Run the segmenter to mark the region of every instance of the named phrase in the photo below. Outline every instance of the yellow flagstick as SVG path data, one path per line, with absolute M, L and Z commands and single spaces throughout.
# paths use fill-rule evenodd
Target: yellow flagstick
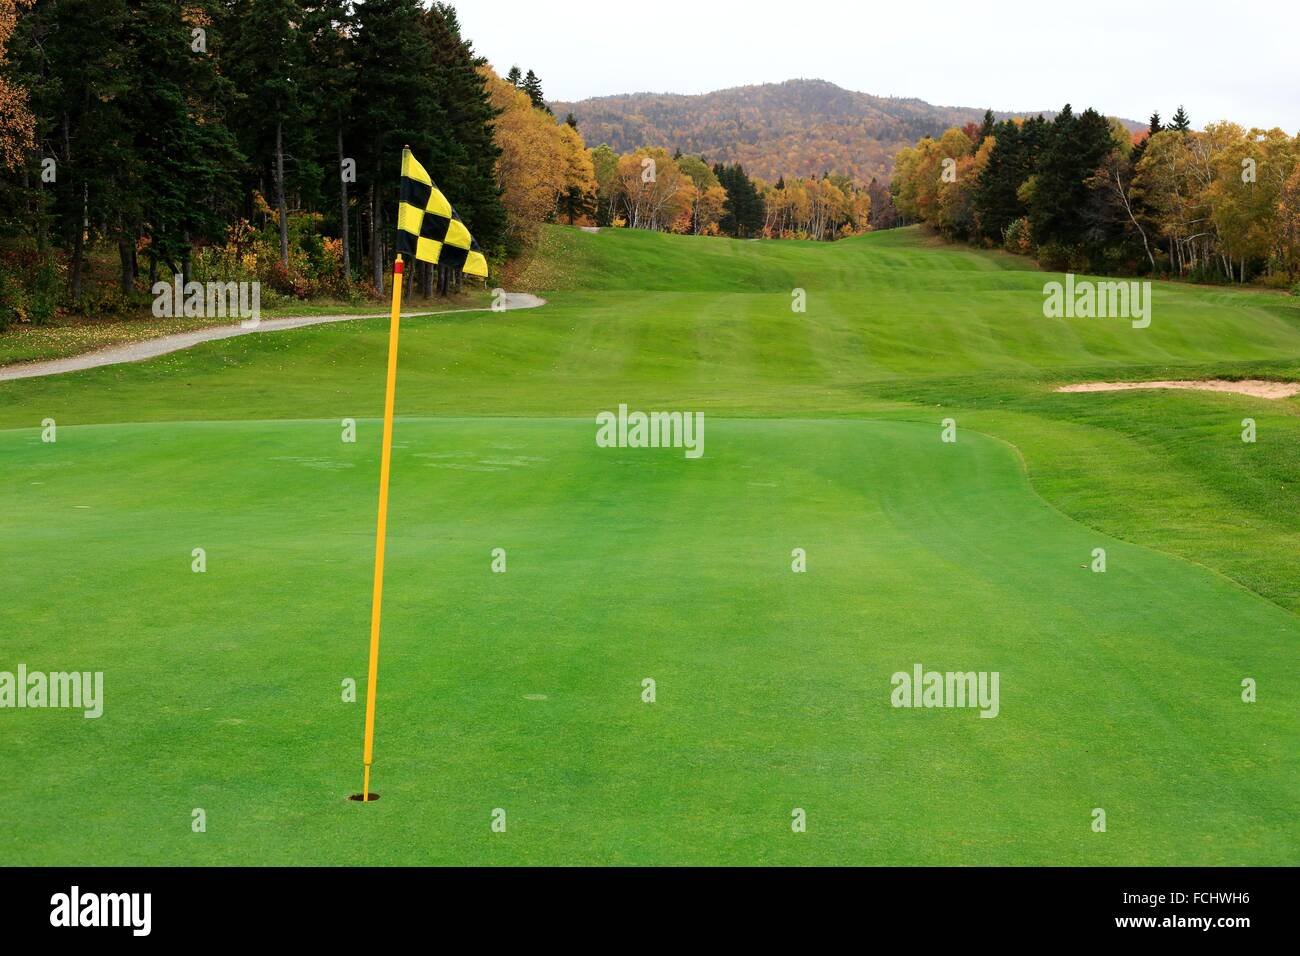
M 392 301 L 381 465 L 371 623 L 364 747 L 364 774 L 362 800 L 368 803 L 370 773 L 373 756 L 373 741 L 385 547 L 392 434 L 394 412 L 401 296 L 403 281 L 403 257 L 398 253 L 394 264 Z

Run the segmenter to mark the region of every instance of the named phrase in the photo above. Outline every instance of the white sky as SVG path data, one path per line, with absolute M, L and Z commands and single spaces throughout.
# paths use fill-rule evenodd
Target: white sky
M 937 104 L 1019 111 L 1057 109 L 1066 102 L 1142 121 L 1156 108 L 1167 119 L 1182 102 L 1196 127 L 1226 117 L 1247 126 L 1280 127 L 1292 134 L 1300 132 L 1300 0 L 1181 0 L 985 0 L 797 0 L 454 0 L 466 36 L 502 75 L 515 63 L 539 73 L 548 99 L 566 100 L 639 91 L 690 93 L 796 78 L 821 78 L 848 89 L 880 95 L 912 96 Z

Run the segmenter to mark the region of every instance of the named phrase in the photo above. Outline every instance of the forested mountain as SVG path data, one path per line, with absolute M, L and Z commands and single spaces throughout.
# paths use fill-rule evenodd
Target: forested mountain
M 710 162 L 742 163 L 747 172 L 770 181 L 782 176 L 813 177 L 828 172 L 846 174 L 866 184 L 873 177 L 889 177 L 895 152 L 927 135 L 937 137 L 950 127 L 983 122 L 984 107 L 938 107 L 914 98 L 888 98 L 846 90 L 823 80 L 799 80 L 740 87 L 699 95 L 640 93 L 594 98 L 576 102 L 550 102 L 557 117 L 572 112 L 588 145 L 606 144 L 619 153 L 649 145 L 703 156 Z M 1003 119 L 1022 114 L 994 111 L 995 118 Z M 1134 131 L 1144 125 L 1124 120 Z

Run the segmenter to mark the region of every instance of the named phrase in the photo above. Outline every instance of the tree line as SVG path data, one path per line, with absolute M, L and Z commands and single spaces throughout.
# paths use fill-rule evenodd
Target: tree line
M 0 309 L 26 287 L 28 307 L 44 315 L 33 291 L 45 276 L 64 302 L 99 313 L 164 277 L 261 280 L 285 296 L 381 294 L 393 254 L 401 150 L 406 143 L 431 173 L 494 265 L 511 255 L 583 172 L 564 169 L 586 150 L 573 127 L 560 128 L 545 107 L 539 78 L 531 71 L 516 84 L 497 78 L 464 36 L 452 5 L 407 0 L 0 0 Z M 107 291 L 87 285 L 88 270 L 108 255 L 116 277 Z M 422 264 L 406 273 L 412 286 L 432 292 L 435 271 Z M 526 139 L 537 133 L 546 148 L 530 155 Z M 552 177 L 556 161 L 569 176 Z
M 1293 286 L 1300 277 L 1300 139 L 1277 129 L 1247 129 L 1226 120 L 1195 131 L 1181 105 L 1167 124 L 1156 112 L 1145 129 L 1133 134 L 1119 121 L 1089 108 L 1076 115 L 1068 104 L 1051 122 L 1041 116 L 995 122 L 987 112 L 984 123 L 949 129 L 938 140 L 927 137 L 897 153 L 891 191 L 900 220 L 926 222 L 946 237 L 1035 256 L 1045 268 L 1104 274 L 1147 274 L 1176 276 L 1206 282 L 1244 282 L 1254 279 L 1276 286 Z
M 825 174 L 820 178 L 780 178 L 773 184 L 747 174 L 742 164 L 708 163 L 702 156 L 671 152 L 661 147 L 645 147 L 620 155 L 604 144 L 589 150 L 596 187 L 583 211 L 593 225 L 637 228 L 696 235 L 720 235 L 741 238 L 794 238 L 831 240 L 870 229 L 871 195 L 846 176 Z

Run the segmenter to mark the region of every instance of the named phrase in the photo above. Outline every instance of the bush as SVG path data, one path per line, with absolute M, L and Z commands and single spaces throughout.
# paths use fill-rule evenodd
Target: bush
M 1041 267 L 1049 271 L 1060 272 L 1070 271 L 1071 249 L 1063 244 L 1055 241 L 1044 244 L 1038 248 L 1038 260 Z
M 1003 248 L 1010 252 L 1023 255 L 1031 255 L 1034 250 L 1031 225 L 1027 217 L 1022 217 L 1009 224 L 1005 229 L 1003 235 Z
M 0 264 L 0 332 L 4 331 L 13 324 L 23 320 L 24 315 L 21 311 L 21 289 L 8 268 Z
M 1110 276 L 1135 276 L 1150 268 L 1144 256 L 1125 244 L 1113 244 L 1113 245 L 1094 247 L 1088 271 L 1094 274 Z
M 53 253 L 28 249 L 0 252 L 0 331 L 15 323 L 46 324 L 54 318 L 58 303 L 58 294 L 62 279 L 62 270 Z
M 1223 268 L 1216 263 L 1203 263 L 1186 272 L 1185 279 L 1198 284 L 1219 285 L 1235 284 L 1234 280 L 1225 275 Z
M 274 291 L 282 295 L 305 300 L 311 292 L 311 285 L 308 279 L 293 272 L 278 260 L 271 263 L 267 271 L 267 282 Z

